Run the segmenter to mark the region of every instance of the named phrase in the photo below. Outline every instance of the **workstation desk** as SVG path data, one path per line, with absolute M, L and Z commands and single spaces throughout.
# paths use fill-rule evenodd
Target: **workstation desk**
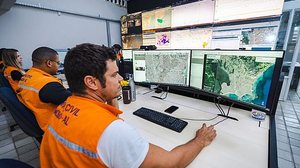
M 124 112 L 119 116 L 127 123 L 137 129 L 137 131 L 151 143 L 159 146 L 167 150 L 170 150 L 177 146 L 185 143 L 194 138 L 197 129 L 201 127 L 204 122 L 208 125 L 215 124 L 215 128 L 217 132 L 217 136 L 213 142 L 203 150 L 200 153 L 188 167 L 193 168 L 268 168 L 269 123 L 269 116 L 266 117 L 265 121 L 261 122 L 260 127 L 258 120 L 253 119 L 249 111 L 231 107 L 229 115 L 238 119 L 237 121 L 220 117 L 210 121 L 200 121 L 184 120 L 188 122 L 188 124 L 180 134 L 176 132 L 143 119 L 132 114 L 136 110 L 142 107 L 149 108 L 164 113 L 163 111 L 172 105 L 180 107 L 175 112 L 169 115 L 179 118 L 184 118 L 204 120 L 215 118 L 220 112 L 214 103 L 170 93 L 169 93 L 166 99 L 162 100 L 151 97 L 152 95 L 159 96 L 159 94 L 152 92 L 148 93 L 150 88 L 142 87 L 137 87 L 136 101 L 132 102 L 129 104 L 123 104 L 122 100 L 119 101 L 120 109 Z M 226 113 L 229 106 L 221 105 Z

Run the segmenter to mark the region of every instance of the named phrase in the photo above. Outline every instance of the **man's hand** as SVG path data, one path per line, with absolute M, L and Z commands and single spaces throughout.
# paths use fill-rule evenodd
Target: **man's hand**
M 212 125 L 208 127 L 207 127 L 205 123 L 204 123 L 200 129 L 196 132 L 196 136 L 195 139 L 200 143 L 205 146 L 207 146 L 213 141 L 216 136 L 216 130 L 215 130 L 213 125 Z

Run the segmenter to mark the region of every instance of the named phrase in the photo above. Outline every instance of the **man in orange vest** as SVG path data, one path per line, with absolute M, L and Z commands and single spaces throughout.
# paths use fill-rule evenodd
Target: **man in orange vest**
M 179 146 L 170 151 L 167 151 L 153 144 L 148 143 L 137 131 L 118 117 L 122 112 L 116 108 L 106 103 L 113 100 L 120 95 L 121 88 L 119 82 L 123 79 L 118 73 L 118 68 L 116 64 L 116 57 L 111 48 L 92 44 L 86 43 L 78 45 L 67 53 L 64 64 L 65 68 L 65 74 L 70 88 L 73 94 L 55 110 L 55 116 L 50 119 L 49 124 L 43 138 L 40 151 L 41 168 L 62 167 L 81 167 L 79 168 L 102 167 L 126 168 L 129 167 L 186 167 L 198 154 L 205 146 L 209 145 L 216 135 L 213 126 L 206 127 L 205 123 L 196 133 L 196 137 L 185 144 Z
M 29 69 L 21 79 L 19 83 L 19 89 L 17 90 L 17 94 L 20 101 L 33 112 L 41 129 L 45 131 L 49 120 L 53 114 L 57 106 L 65 101 L 71 94 L 71 92 L 66 90 L 62 84 L 60 80 L 53 76 L 57 73 L 58 68 L 60 64 L 57 52 L 51 48 L 45 47 L 40 47 L 35 50 L 32 54 L 33 67 Z

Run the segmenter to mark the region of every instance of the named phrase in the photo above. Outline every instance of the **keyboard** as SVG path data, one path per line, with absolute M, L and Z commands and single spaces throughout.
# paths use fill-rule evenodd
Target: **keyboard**
M 133 113 L 133 114 L 151 122 L 155 123 L 159 125 L 167 128 L 177 132 L 181 132 L 186 126 L 188 124 L 187 122 L 175 117 L 170 116 L 154 110 L 142 107 L 134 112 Z

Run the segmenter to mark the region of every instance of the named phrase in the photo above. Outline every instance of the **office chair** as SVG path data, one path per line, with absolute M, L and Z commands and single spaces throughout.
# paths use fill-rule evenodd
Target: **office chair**
M 0 98 L 9 110 L 12 116 L 21 129 L 28 135 L 32 137 L 35 137 L 40 143 L 42 138 L 43 132 L 39 126 L 34 115 L 32 111 L 31 111 L 19 101 L 12 89 L 5 87 L 0 87 Z
M 0 87 L 11 87 L 7 79 L 5 78 L 4 73 L 1 72 L 0 75 Z
M 1 72 L 0 75 L 0 87 L 6 87 L 11 88 L 11 87 L 8 81 L 5 77 L 3 72 Z M 8 123 L 10 127 L 10 131 L 16 130 L 15 129 L 15 128 L 17 125 L 13 120 L 10 114 L 9 113 L 5 113 L 6 117 L 7 117 Z M 4 108 L 3 106 L 1 110 L 3 111 L 1 112 L 7 112 L 6 109 L 5 105 Z
M 18 160 L 12 159 L 0 159 L 0 162 L 1 168 L 33 168 L 33 167 L 25 163 Z

